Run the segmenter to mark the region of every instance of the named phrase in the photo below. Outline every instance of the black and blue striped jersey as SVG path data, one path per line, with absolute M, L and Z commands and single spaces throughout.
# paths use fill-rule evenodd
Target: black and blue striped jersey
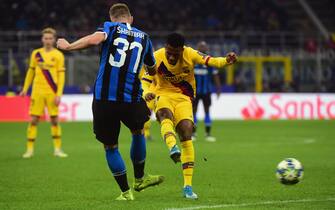
M 205 95 L 211 93 L 213 89 L 212 80 L 213 82 L 213 75 L 218 74 L 218 71 L 215 69 L 211 67 L 209 67 L 205 65 L 199 65 L 199 64 L 194 67 L 194 71 L 196 82 L 196 91 L 197 95 Z
M 94 93 L 94 99 L 101 100 L 124 102 L 139 102 L 141 99 L 143 90 L 142 89 L 139 74 L 143 63 L 148 66 L 152 66 L 155 65 L 155 59 L 153 55 L 153 49 L 151 41 L 147 34 L 126 23 L 110 22 L 105 22 L 102 28 L 98 28 L 98 31 L 104 32 L 106 38 L 102 45 L 100 55 L 100 62 L 99 71 L 95 82 Z

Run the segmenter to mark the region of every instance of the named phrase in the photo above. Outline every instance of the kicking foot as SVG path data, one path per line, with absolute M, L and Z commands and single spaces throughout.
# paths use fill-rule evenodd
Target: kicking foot
M 198 199 L 198 198 L 197 194 L 194 193 L 191 186 L 188 185 L 184 187 L 183 190 L 183 196 L 187 199 L 194 199 L 192 200 Z
M 54 151 L 54 156 L 62 158 L 65 158 L 69 156 L 60 149 L 58 149 Z
M 131 190 L 132 189 L 127 190 L 129 191 L 121 192 L 121 195 L 116 198 L 115 200 L 122 201 L 133 201 L 135 199 Z
M 28 150 L 21 156 L 26 159 L 34 157 L 33 156 L 33 151 L 32 150 Z
M 139 192 L 151 186 L 153 186 L 158 185 L 164 181 L 165 177 L 161 175 L 148 175 L 141 179 L 135 179 L 134 188 L 134 190 Z
M 205 140 L 209 142 L 215 142 L 216 140 L 217 139 L 213 136 L 207 135 L 209 136 L 206 136 Z
M 175 163 L 180 162 L 181 162 L 180 156 L 181 158 L 181 152 L 177 145 L 175 145 L 171 148 L 170 153 L 170 157 Z

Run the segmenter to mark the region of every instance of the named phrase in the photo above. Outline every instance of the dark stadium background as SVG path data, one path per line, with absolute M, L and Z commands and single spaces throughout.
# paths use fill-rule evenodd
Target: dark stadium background
M 282 75 L 283 67 L 277 63 L 266 64 L 264 68 L 263 87 L 262 92 L 335 92 L 335 67 L 334 60 L 335 38 L 335 3 L 331 0 L 322 0 L 318 1 L 310 0 L 301 1 L 287 0 L 229 0 L 213 1 L 199 0 L 195 1 L 187 0 L 174 1 L 156 0 L 146 0 L 144 1 L 120 1 L 128 4 L 135 18 L 134 26 L 139 27 L 150 34 L 156 48 L 161 47 L 164 42 L 164 35 L 172 31 L 180 31 L 186 35 L 188 45 L 194 46 L 200 40 L 206 40 L 211 46 L 211 55 L 222 55 L 231 50 L 236 52 L 241 56 L 264 56 L 275 55 L 288 56 L 292 58 L 293 81 L 284 83 Z M 80 1 L 76 0 L 24 1 L 3 0 L 0 5 L 0 52 L 1 56 L 0 65 L 0 93 L 4 94 L 9 90 L 17 92 L 21 87 L 27 66 L 27 59 L 32 49 L 40 46 L 40 31 L 43 27 L 52 26 L 57 30 L 60 37 L 65 36 L 71 40 L 92 32 L 108 18 L 108 6 L 118 1 Z M 67 55 L 67 66 L 68 72 L 66 93 L 84 93 L 90 90 L 96 70 L 98 48 Z M 237 66 L 234 76 L 234 84 L 225 84 L 227 74 L 223 71 L 220 76 L 223 82 L 222 91 L 227 92 L 253 92 L 255 85 L 253 67 L 246 64 Z M 304 2 L 311 10 L 311 14 L 304 6 Z

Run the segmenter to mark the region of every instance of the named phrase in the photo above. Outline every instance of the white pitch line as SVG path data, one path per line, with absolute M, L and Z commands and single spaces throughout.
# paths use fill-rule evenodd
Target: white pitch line
M 187 210 L 206 209 L 224 208 L 239 207 L 243 207 L 261 205 L 281 204 L 296 203 L 303 203 L 318 202 L 322 202 L 335 201 L 335 198 L 328 198 L 324 199 L 309 199 L 293 200 L 273 201 L 268 201 L 251 203 L 231 204 L 210 205 L 196 206 L 191 207 L 175 208 L 168 208 L 165 210 Z

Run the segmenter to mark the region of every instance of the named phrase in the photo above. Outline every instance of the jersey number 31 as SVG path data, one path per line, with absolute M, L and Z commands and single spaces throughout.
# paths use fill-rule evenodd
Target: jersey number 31
M 129 50 L 134 50 L 135 48 L 139 49 L 137 51 L 137 55 L 130 54 L 132 55 L 130 56 L 136 56 L 135 64 L 134 65 L 132 71 L 134 73 L 136 73 L 139 65 L 140 59 L 141 54 L 143 49 L 142 45 L 138 42 L 135 42 L 135 41 L 130 44 L 129 43 L 127 40 L 128 39 L 120 38 L 121 37 L 114 39 L 113 45 L 117 46 L 117 52 L 114 57 L 111 53 L 110 55 L 109 62 L 112 66 L 120 68 L 121 67 L 125 64 L 126 57 L 127 55 L 126 51 Z M 115 60 L 115 57 L 117 57 L 117 53 L 121 56 L 119 56 L 119 61 Z M 120 46 L 121 43 L 123 47 Z

